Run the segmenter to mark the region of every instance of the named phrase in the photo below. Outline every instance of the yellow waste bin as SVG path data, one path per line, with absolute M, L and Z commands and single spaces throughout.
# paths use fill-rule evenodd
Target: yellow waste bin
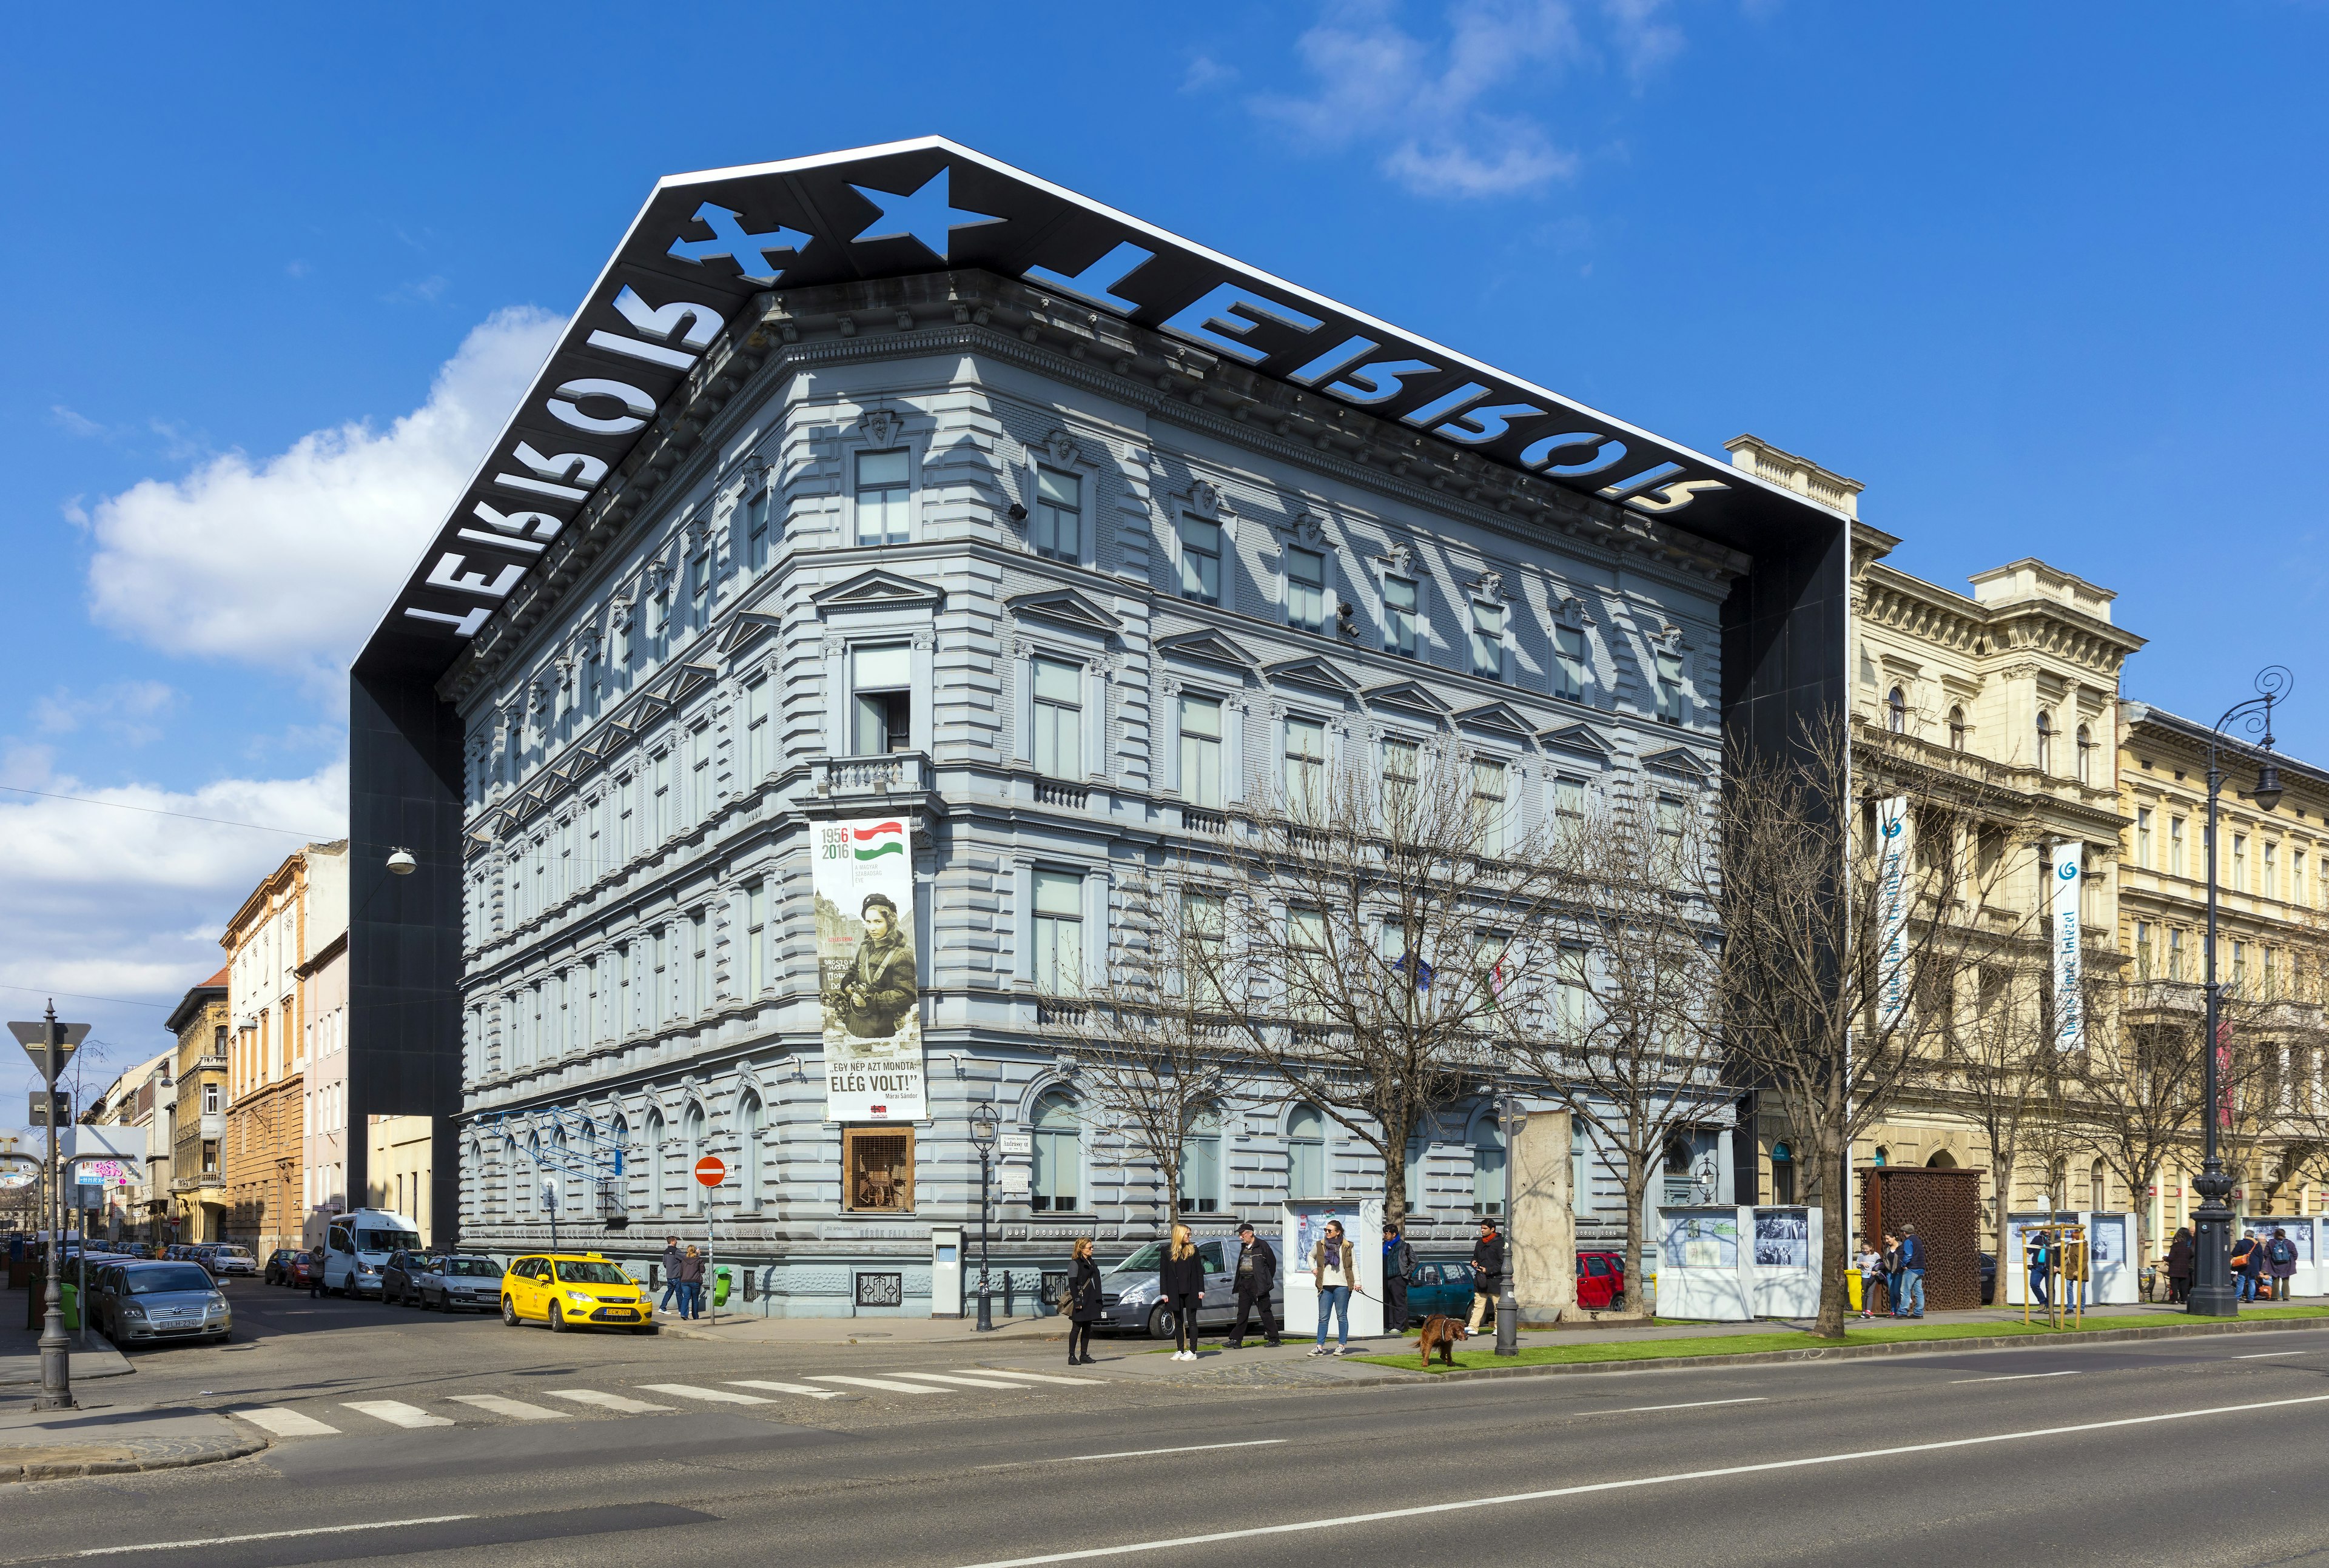
M 1856 1268 L 1847 1269 L 1848 1291 L 1850 1309 L 1856 1312 L 1862 1310 L 1862 1286 L 1861 1271 Z

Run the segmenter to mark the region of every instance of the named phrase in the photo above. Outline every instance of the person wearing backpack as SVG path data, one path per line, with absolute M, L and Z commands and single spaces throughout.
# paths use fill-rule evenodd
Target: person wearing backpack
M 2027 1273 L 2031 1303 L 2051 1310 L 2050 1280 L 2051 1269 L 2051 1233 L 2041 1229 L 2030 1232 L 2026 1246 Z
M 2266 1263 L 2272 1282 L 2272 1300 L 2288 1300 L 2293 1291 L 2293 1277 L 2298 1258 L 2295 1244 L 2287 1238 L 2284 1228 L 2276 1227 L 2265 1249 Z

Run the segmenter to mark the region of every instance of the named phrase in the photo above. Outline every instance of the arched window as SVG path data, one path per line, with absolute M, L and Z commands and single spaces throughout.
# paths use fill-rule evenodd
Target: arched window
M 1219 1211 L 1221 1190 L 1221 1122 L 1218 1114 L 1208 1110 L 1193 1118 L 1184 1134 L 1181 1150 L 1179 1210 L 1184 1214 L 1212 1214 Z
M 1773 1203 L 1784 1206 L 1793 1205 L 1796 1199 L 1796 1169 L 1792 1150 L 1787 1143 L 1781 1141 L 1772 1145 L 1771 1159 Z
M 570 1207 L 571 1197 L 567 1178 L 568 1161 L 564 1157 L 569 1147 L 566 1132 L 561 1129 L 553 1133 L 552 1147 L 553 1153 L 551 1169 L 545 1173 L 545 1183 L 556 1194 L 556 1212 L 563 1214 Z
M 1880 1145 L 1875 1150 L 1873 1155 L 1873 1162 L 1880 1167 L 1883 1167 L 1889 1165 L 1889 1148 Z
M 2095 1211 L 2104 1211 L 2107 1207 L 2107 1194 L 2106 1167 L 2098 1160 L 2092 1167 L 2089 1173 L 2089 1209 Z
M 1897 684 L 1890 690 L 1887 699 L 1887 728 L 1892 734 L 1905 734 L 1908 707 L 1904 689 Z
M 533 1217 L 538 1188 L 542 1178 L 542 1165 L 541 1140 L 537 1134 L 530 1134 L 525 1149 L 525 1158 L 523 1169 L 518 1172 L 516 1182 L 516 1214 L 522 1219 L 530 1220 Z
M 762 1162 L 761 1141 L 764 1115 L 762 1103 L 757 1094 L 748 1092 L 743 1098 L 738 1117 L 740 1142 L 739 1151 L 740 1207 L 749 1211 L 756 1211 L 762 1207 Z
M 1032 1153 L 1032 1190 L 1031 1207 L 1037 1212 L 1071 1212 L 1077 1209 L 1080 1186 L 1080 1130 L 1072 1099 L 1064 1092 L 1054 1091 L 1044 1095 L 1038 1103 L 1033 1120 Z
M 609 1150 L 615 1168 L 615 1174 L 607 1179 L 607 1188 L 602 1198 L 602 1207 L 607 1213 L 626 1213 L 631 1207 L 629 1197 L 630 1181 L 635 1173 L 631 1150 L 628 1145 L 628 1129 L 627 1118 L 618 1113 L 613 1119 L 608 1133 Z
M 1314 1199 L 1325 1197 L 1325 1120 L 1322 1113 L 1311 1105 L 1297 1105 L 1287 1121 L 1288 1197 L 1292 1200 Z
M 2076 771 L 2078 781 L 2084 785 L 2093 784 L 2091 759 L 2093 746 L 2089 727 L 2082 722 L 2076 730 Z
M 683 1176 L 686 1185 L 689 1209 L 701 1213 L 707 1200 L 709 1190 L 693 1178 L 693 1167 L 705 1152 L 705 1118 L 701 1105 L 690 1103 L 683 1120 Z
M 1962 751 L 1966 748 L 1967 727 L 1964 709 L 1961 705 L 1955 705 L 1950 709 L 1948 716 L 1949 744 L 1952 750 Z
M 2037 715 L 2035 731 L 2035 765 L 2041 774 L 2050 774 L 2051 770 L 2051 742 L 2054 731 L 2051 713 L 2041 709 Z
M 1473 1207 L 1476 1216 L 1502 1216 L 1505 1211 L 1506 1182 L 1506 1155 L 1501 1131 L 1493 1113 L 1481 1116 L 1474 1141 Z
M 650 1212 L 661 1213 L 668 1202 L 667 1183 L 667 1158 L 665 1120 L 660 1110 L 650 1112 L 645 1129 L 647 1160 L 647 1207 Z

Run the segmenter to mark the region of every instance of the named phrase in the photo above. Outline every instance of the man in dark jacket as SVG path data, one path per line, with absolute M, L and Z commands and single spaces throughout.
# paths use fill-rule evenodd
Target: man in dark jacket
M 1924 1244 L 1914 1224 L 1902 1226 L 1899 1257 L 1900 1287 L 1895 1302 L 1896 1315 L 1920 1318 L 1925 1315 L 1924 1277 L 1927 1264 Z
M 679 1237 L 669 1236 L 661 1259 L 664 1287 L 657 1310 L 669 1310 L 674 1300 L 680 1293 L 680 1268 L 684 1254 Z
M 1234 1267 L 1234 1290 L 1238 1304 L 1238 1313 L 1227 1347 L 1242 1347 L 1250 1310 L 1259 1303 L 1261 1329 L 1267 1347 L 1280 1345 L 1280 1327 L 1272 1310 L 1271 1299 L 1278 1261 L 1273 1248 L 1259 1237 L 1249 1221 L 1239 1226 L 1240 1249 Z
M 1467 1332 L 1474 1334 L 1481 1333 L 1484 1315 L 1492 1315 L 1500 1295 L 1505 1263 L 1505 1245 L 1495 1217 L 1484 1216 L 1479 1222 L 1480 1233 L 1472 1254 L 1475 1291 Z
M 2272 1233 L 2272 1239 L 2265 1244 L 2265 1258 L 2273 1299 L 2287 1300 L 2292 1294 L 2294 1274 L 2298 1259 L 2296 1244 L 2287 1238 L 2285 1227 L 2276 1227 Z
M 1413 1267 L 1411 1247 L 1404 1241 L 1398 1225 L 1387 1222 L 1383 1227 L 1383 1253 L 1382 1274 L 1385 1332 L 1396 1336 L 1403 1334 L 1410 1319 L 1409 1284 Z

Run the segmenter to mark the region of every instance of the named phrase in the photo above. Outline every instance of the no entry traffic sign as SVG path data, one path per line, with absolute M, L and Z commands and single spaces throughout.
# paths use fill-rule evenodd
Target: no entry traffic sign
M 694 1167 L 694 1178 L 700 1184 L 708 1188 L 719 1186 L 724 1178 L 726 1169 L 723 1161 L 715 1157 L 705 1156 L 698 1161 Z

